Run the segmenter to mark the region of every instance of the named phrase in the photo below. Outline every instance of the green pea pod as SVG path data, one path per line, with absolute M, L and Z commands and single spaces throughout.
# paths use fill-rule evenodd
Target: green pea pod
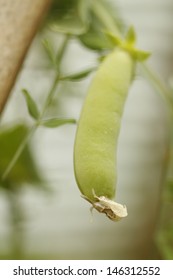
M 135 61 L 136 61 L 129 51 L 122 48 L 117 48 L 105 58 L 97 71 L 95 76 L 92 82 L 83 107 L 78 125 L 75 142 L 74 153 L 74 168 L 76 180 L 83 197 L 92 204 L 92 206 L 100 212 L 105 213 L 111 220 L 115 221 L 119 220 L 127 215 L 127 211 L 126 206 L 119 204 L 114 201 L 117 178 L 116 167 L 116 157 L 117 143 L 124 106 L 130 84 L 133 78 L 135 65 Z

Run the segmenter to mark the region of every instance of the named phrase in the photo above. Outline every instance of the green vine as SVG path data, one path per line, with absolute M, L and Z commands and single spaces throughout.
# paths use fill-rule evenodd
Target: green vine
M 11 160 L 8 165 L 2 176 L 1 181 L 3 183 L 12 169 L 15 164 L 20 156 L 29 140 L 30 140 L 38 127 L 42 122 L 46 111 L 48 108 L 51 102 L 57 88 L 58 84 L 60 81 L 61 74 L 61 70 L 60 69 L 62 60 L 68 44 L 69 40 L 69 35 L 66 35 L 63 43 L 57 55 L 56 74 L 49 92 L 48 91 L 47 97 L 44 104 L 42 109 L 40 113 L 38 113 L 38 118 L 36 115 L 32 114 L 32 111 L 30 111 L 30 114 L 35 118 L 37 117 L 36 121 L 30 129 L 25 137 L 19 146 Z M 32 103 L 31 108 L 32 109 L 34 104 L 36 107 L 35 103 Z M 30 101 L 32 100 L 30 99 L 29 99 Z

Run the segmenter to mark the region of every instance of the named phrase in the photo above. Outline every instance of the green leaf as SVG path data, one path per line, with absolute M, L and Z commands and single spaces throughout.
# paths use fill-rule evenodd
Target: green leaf
M 49 26 L 53 31 L 57 32 L 61 32 L 67 34 L 78 35 L 86 32 L 88 25 L 89 19 L 88 14 L 90 1 L 82 0 L 66 0 L 62 1 L 54 1 L 49 16 L 48 15 Z
M 90 18 L 90 23 L 88 31 L 78 37 L 82 44 L 86 46 L 88 48 L 94 50 L 100 51 L 108 49 L 112 49 L 114 46 L 114 42 L 113 44 L 109 37 L 107 37 L 104 31 L 107 30 L 107 31 L 117 35 L 118 34 L 123 31 L 123 25 L 118 12 L 118 9 L 109 4 L 108 1 L 98 0 L 100 1 L 92 1 L 91 7 Z
M 126 40 L 128 44 L 133 45 L 136 43 L 136 34 L 134 29 L 133 26 L 131 26 L 128 31 L 126 35 L 125 41 Z
M 28 132 L 28 128 L 23 124 L 14 125 L 0 130 L 0 185 L 5 187 L 9 186 L 13 186 L 20 187 L 22 183 L 38 184 L 40 185 L 43 181 L 40 176 L 36 162 L 35 162 L 29 145 L 28 143 L 20 156 L 18 160 L 10 172 L 5 180 L 1 183 L 1 178 L 17 149 L 23 140 L 26 136 Z
M 112 44 L 102 31 L 102 29 L 96 27 L 96 25 L 94 26 L 91 25 L 87 33 L 84 34 L 78 37 L 78 38 L 83 45 L 88 48 L 92 50 L 100 51 L 103 50 L 110 49 L 112 48 Z
M 53 47 L 51 43 L 51 42 L 46 39 L 44 40 L 42 41 L 44 42 L 42 42 L 47 55 L 51 63 L 54 64 L 55 62 L 55 56 Z
M 107 35 L 110 39 L 114 45 L 114 46 L 118 46 L 129 53 L 133 58 L 134 59 L 141 62 L 146 60 L 151 54 L 150 52 L 141 50 L 136 48 L 134 45 L 135 39 L 136 41 L 136 36 L 134 31 L 133 28 L 130 28 L 124 41 L 123 39 L 122 39 L 112 33 L 108 32 L 106 32 Z
M 24 95 L 26 102 L 28 110 L 29 113 L 31 117 L 32 117 L 36 120 L 38 120 L 39 116 L 39 112 L 37 106 L 35 102 L 32 98 L 29 93 L 26 89 L 23 89 L 22 92 Z
M 112 44 L 115 48 L 115 46 L 120 46 L 121 47 L 123 43 L 123 40 L 118 36 L 117 36 L 114 34 L 110 32 L 106 32 L 105 30 L 105 34 L 109 39 L 112 43 Z
M 146 51 L 139 50 L 134 48 L 135 49 L 132 49 L 129 51 L 131 54 L 136 60 L 141 62 L 144 61 L 150 57 L 151 53 Z
M 93 68 L 87 69 L 83 71 L 69 75 L 62 77 L 61 76 L 61 80 L 72 81 L 81 81 L 79 80 L 86 78 L 90 73 L 91 75 L 91 71 L 92 72 L 96 69 L 95 67 Z
M 41 125 L 42 125 L 49 128 L 55 128 L 65 124 L 75 124 L 76 122 L 76 120 L 74 119 L 63 119 L 57 118 L 53 118 L 51 119 L 43 120 L 41 121 Z

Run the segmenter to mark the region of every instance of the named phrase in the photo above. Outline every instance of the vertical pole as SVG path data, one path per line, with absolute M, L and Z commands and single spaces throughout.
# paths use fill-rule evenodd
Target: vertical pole
M 50 4 L 52 0 L 33 0 L 35 1 L 27 0 L 0 0 L 0 116 L 4 108 L 14 83 L 30 44 Z

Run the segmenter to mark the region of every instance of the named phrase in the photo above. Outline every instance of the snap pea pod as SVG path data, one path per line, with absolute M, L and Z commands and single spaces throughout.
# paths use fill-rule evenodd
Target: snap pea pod
M 115 196 L 117 177 L 116 165 L 117 165 L 116 155 L 118 138 L 120 129 L 122 116 L 126 99 L 131 82 L 133 79 L 135 69 L 136 59 L 135 55 L 139 53 L 142 58 L 141 52 L 136 50 L 131 52 L 129 50 L 129 44 L 124 47 L 116 47 L 103 61 L 99 67 L 91 83 L 81 114 L 78 125 L 75 142 L 74 153 L 74 168 L 76 180 L 83 197 L 92 204 L 92 206 L 100 212 L 105 213 L 111 220 L 115 221 L 119 220 L 127 215 L 127 211 L 126 206 L 120 204 L 113 201 Z

